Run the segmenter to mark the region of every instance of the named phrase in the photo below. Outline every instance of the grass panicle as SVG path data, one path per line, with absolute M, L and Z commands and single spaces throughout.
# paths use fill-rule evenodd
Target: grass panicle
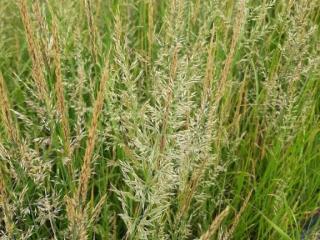
M 316 239 L 319 232 L 320 140 L 320 81 L 320 9 L 318 0 L 284 1 L 246 0 L 229 1 L 207 0 L 168 0 L 164 1 L 148 0 L 88 0 L 74 1 L 7 0 L 1 2 L 0 15 L 0 239 L 174 239 L 259 239 L 263 240 L 294 239 Z

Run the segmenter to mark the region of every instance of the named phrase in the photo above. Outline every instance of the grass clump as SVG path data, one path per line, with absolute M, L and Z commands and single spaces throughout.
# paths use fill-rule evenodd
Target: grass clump
M 283 1 L 153 0 L 108 0 L 58 1 L 0 0 L 0 239 L 269 239 L 315 239 L 319 236 L 320 144 L 320 5 L 317 0 Z

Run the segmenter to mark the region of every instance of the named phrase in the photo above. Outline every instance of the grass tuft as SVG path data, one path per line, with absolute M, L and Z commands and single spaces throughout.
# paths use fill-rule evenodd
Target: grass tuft
M 216 0 L 108 0 L 56 1 L 0 0 L 0 239 L 98 239 L 170 239 L 174 240 L 187 239 L 267 239 L 317 239 L 320 233 L 319 209 L 320 205 L 320 93 L 320 6 L 318 0 L 283 1 L 255 0 L 222 1 Z

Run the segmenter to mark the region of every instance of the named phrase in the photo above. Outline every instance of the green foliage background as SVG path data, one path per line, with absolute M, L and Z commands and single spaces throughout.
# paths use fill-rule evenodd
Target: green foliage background
M 54 1 L 0 0 L 0 71 L 4 80 L 0 87 L 1 106 L 0 137 L 0 239 L 269 239 L 300 239 L 303 234 L 309 239 L 317 239 L 320 224 L 310 227 L 306 224 L 319 210 L 320 194 L 320 4 L 318 0 L 277 1 L 257 0 L 108 0 Z M 70 138 L 65 138 L 57 88 L 57 70 L 61 68 L 65 114 L 70 130 Z M 104 101 L 96 127 L 92 122 L 98 92 L 104 69 L 109 73 L 106 85 L 102 90 Z M 77 196 L 82 168 L 90 169 L 87 196 L 83 200 Z M 89 129 L 95 130 L 95 139 L 89 165 L 83 161 L 90 144 Z M 34 49 L 30 48 L 24 13 L 30 18 L 31 39 L 34 43 Z M 43 74 L 47 95 L 43 98 L 37 82 Z M 227 206 L 230 210 L 220 222 L 219 215 Z

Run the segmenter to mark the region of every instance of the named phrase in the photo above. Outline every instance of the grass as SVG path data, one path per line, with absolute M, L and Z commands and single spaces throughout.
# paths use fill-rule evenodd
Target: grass
M 255 0 L 226 1 L 210 0 L 108 0 L 54 1 L 0 0 L 0 239 L 217 239 L 316 239 L 319 234 L 320 174 L 320 5 L 318 0 L 281 1 Z

